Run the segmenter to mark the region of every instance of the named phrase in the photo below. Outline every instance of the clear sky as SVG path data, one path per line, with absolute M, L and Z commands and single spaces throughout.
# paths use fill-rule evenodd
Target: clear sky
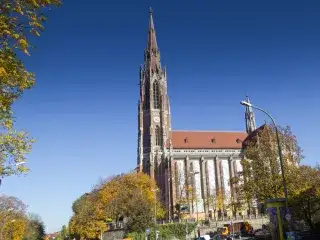
M 50 12 L 46 30 L 34 43 L 38 47 L 31 51 L 32 56 L 26 59 L 28 68 L 37 74 L 37 83 L 35 88 L 27 92 L 14 108 L 19 128 L 28 130 L 37 140 L 29 159 L 30 174 L 25 177 L 12 177 L 4 179 L 1 192 L 18 197 L 29 205 L 29 211 L 39 213 L 47 226 L 49 232 L 58 230 L 62 224 L 66 224 L 72 213 L 71 204 L 77 197 L 86 192 L 101 178 L 127 171 L 135 167 L 136 163 L 139 65 L 143 63 L 143 52 L 146 45 L 148 24 L 149 6 L 153 7 L 156 31 L 163 64 L 167 65 L 169 98 L 171 102 L 172 124 L 174 129 L 227 130 L 244 131 L 244 109 L 239 103 L 248 92 L 253 103 L 269 111 L 280 125 L 290 125 L 297 136 L 306 156 L 305 163 L 314 165 L 319 160 L 318 149 L 320 114 L 320 27 L 320 4 L 319 0 L 307 1 L 167 1 L 133 0 L 119 1 L 84 1 L 66 0 L 63 6 Z M 268 118 L 257 112 L 257 123 L 261 124 Z

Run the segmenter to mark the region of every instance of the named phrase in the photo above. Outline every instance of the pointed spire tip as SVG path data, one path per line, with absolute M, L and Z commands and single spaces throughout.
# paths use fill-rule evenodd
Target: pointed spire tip
M 153 12 L 151 7 L 150 5 L 149 12 L 150 16 Z

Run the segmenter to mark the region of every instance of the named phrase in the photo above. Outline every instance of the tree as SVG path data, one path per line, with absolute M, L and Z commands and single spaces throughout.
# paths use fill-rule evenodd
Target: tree
M 17 198 L 11 196 L 1 195 L 0 198 L 0 240 L 9 239 L 15 239 L 19 240 L 22 239 L 25 230 L 26 224 L 26 205 L 22 201 Z
M 11 196 L 1 195 L 0 198 L 0 240 L 12 239 L 15 240 L 43 240 L 45 235 L 45 227 L 40 217 L 35 214 L 31 214 L 27 215 L 27 207 L 22 201 L 15 197 Z
M 105 219 L 101 211 L 101 206 L 98 206 L 99 203 L 98 198 L 99 196 L 97 192 L 93 192 L 91 193 L 87 193 L 83 195 L 73 203 L 72 208 L 74 214 L 73 215 L 69 222 L 69 230 L 71 234 L 81 237 L 89 239 L 94 239 L 99 237 L 100 231 L 106 231 Z
M 114 177 L 103 183 L 99 183 L 98 187 L 96 186 L 93 191 L 82 196 L 74 202 L 72 208 L 74 213 L 69 223 L 69 232 L 75 236 L 89 239 L 93 239 L 99 237 L 101 231 L 106 231 L 106 222 L 115 222 L 122 221 L 126 223 L 126 227 L 128 231 L 141 231 L 153 224 L 154 217 L 156 212 L 156 217 L 162 219 L 165 213 L 161 203 L 157 196 L 157 187 L 154 181 L 148 175 L 141 173 L 132 173 Z
M 156 217 L 160 219 L 164 217 L 165 213 L 161 203 L 158 198 L 156 183 L 148 175 L 141 173 L 131 173 L 117 177 L 106 183 L 99 192 L 101 197 L 101 205 L 106 207 L 104 209 L 104 215 L 116 221 L 120 219 L 126 219 L 127 223 L 127 229 L 130 231 L 139 231 L 144 230 L 146 226 L 152 224 L 151 219 L 153 219 L 156 211 Z M 136 205 L 140 202 L 143 203 L 143 208 L 140 208 Z
M 283 186 L 279 158 L 274 126 L 264 125 L 257 130 L 255 136 L 251 136 L 244 144 L 244 152 L 245 158 L 242 162 L 243 170 L 241 174 L 243 184 L 241 184 L 249 209 L 251 208 L 252 198 L 256 198 L 260 202 L 267 199 L 283 197 Z M 301 149 L 298 144 L 296 136 L 292 134 L 289 126 L 284 128 L 278 127 L 280 138 L 280 143 L 282 148 L 285 173 L 285 177 L 289 182 L 290 176 L 288 173 L 291 168 L 296 168 L 303 158 Z
M 25 216 L 26 212 L 26 206 L 22 201 L 15 197 L 3 195 L 1 195 L 0 198 L 0 233 L 3 226 L 3 224 L 12 220 Z
M 185 177 L 185 174 L 181 172 L 177 171 L 175 173 L 175 181 L 177 189 L 177 194 L 175 206 L 175 213 L 179 220 L 183 217 L 183 214 L 190 211 L 189 207 L 191 202 L 195 201 L 193 191 L 191 176 L 189 176 Z
M 18 218 L 20 219 L 15 219 L 5 223 L 3 229 L 2 234 L 1 232 L 2 239 L 23 240 L 24 234 L 26 227 L 27 223 L 26 219 L 22 218 Z
M 315 229 L 315 225 L 320 222 L 320 184 L 319 186 L 320 178 L 320 170 L 319 166 L 313 168 L 309 166 L 302 166 L 290 171 L 293 176 L 288 186 L 290 190 L 290 197 L 289 202 L 292 209 L 293 215 L 296 219 L 300 220 L 302 219 L 311 229 Z
M 28 169 L 20 164 L 17 168 L 15 164 L 25 162 L 25 156 L 31 149 L 32 144 L 34 140 L 29 138 L 27 132 L 19 132 L 14 129 L 13 124 L 13 119 L 12 104 L 22 95 L 25 90 L 30 88 L 34 85 L 35 79 L 35 75 L 27 70 L 24 66 L 23 62 L 19 59 L 17 53 L 21 52 L 29 56 L 28 50 L 31 46 L 29 39 L 31 35 L 40 36 L 40 33 L 44 28 L 43 24 L 46 19 L 43 13 L 43 9 L 60 4 L 60 0 L 1 0 L 0 3 L 0 91 L 0 146 L 0 177 L 26 172 Z
M 175 206 L 175 213 L 179 220 L 185 215 L 186 217 L 186 213 L 190 213 L 190 203 L 192 210 L 196 205 L 199 200 L 197 197 L 196 190 L 194 186 L 194 183 L 192 177 L 194 176 L 191 174 L 185 174 L 184 172 L 176 171 L 175 174 L 175 182 L 177 189 L 177 194 Z
M 237 177 L 235 177 L 230 179 L 230 183 L 232 186 L 232 191 L 230 195 L 231 196 L 226 196 L 229 198 L 229 202 L 227 206 L 227 208 L 231 210 L 232 211 L 232 215 L 235 217 L 237 213 L 238 212 L 243 210 L 245 205 L 245 196 L 242 191 L 241 180 L 241 178 Z
M 60 232 L 55 236 L 55 240 L 66 240 L 73 239 L 72 236 L 70 236 L 68 228 L 67 229 L 66 225 L 63 225 Z
M 39 216 L 35 214 L 29 214 L 27 221 L 27 224 L 23 240 L 43 240 L 45 236 L 45 227 L 43 222 Z
M 69 235 L 68 230 L 65 224 L 64 226 L 63 224 L 60 234 L 63 240 L 68 240 L 69 239 Z

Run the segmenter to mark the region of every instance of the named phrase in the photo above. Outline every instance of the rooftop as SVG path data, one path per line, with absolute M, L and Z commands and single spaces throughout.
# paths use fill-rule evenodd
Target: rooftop
M 177 131 L 171 131 L 172 144 L 174 149 L 242 149 L 242 143 L 247 136 L 247 132 L 225 131 L 198 131 L 182 130 Z

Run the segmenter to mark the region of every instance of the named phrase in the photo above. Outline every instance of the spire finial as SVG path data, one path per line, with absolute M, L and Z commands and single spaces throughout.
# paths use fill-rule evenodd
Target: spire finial
M 249 104 L 250 102 L 250 100 L 248 92 L 246 95 L 246 100 Z
M 153 17 L 152 14 L 153 12 L 151 7 L 150 6 L 149 13 L 149 29 L 154 29 Z

